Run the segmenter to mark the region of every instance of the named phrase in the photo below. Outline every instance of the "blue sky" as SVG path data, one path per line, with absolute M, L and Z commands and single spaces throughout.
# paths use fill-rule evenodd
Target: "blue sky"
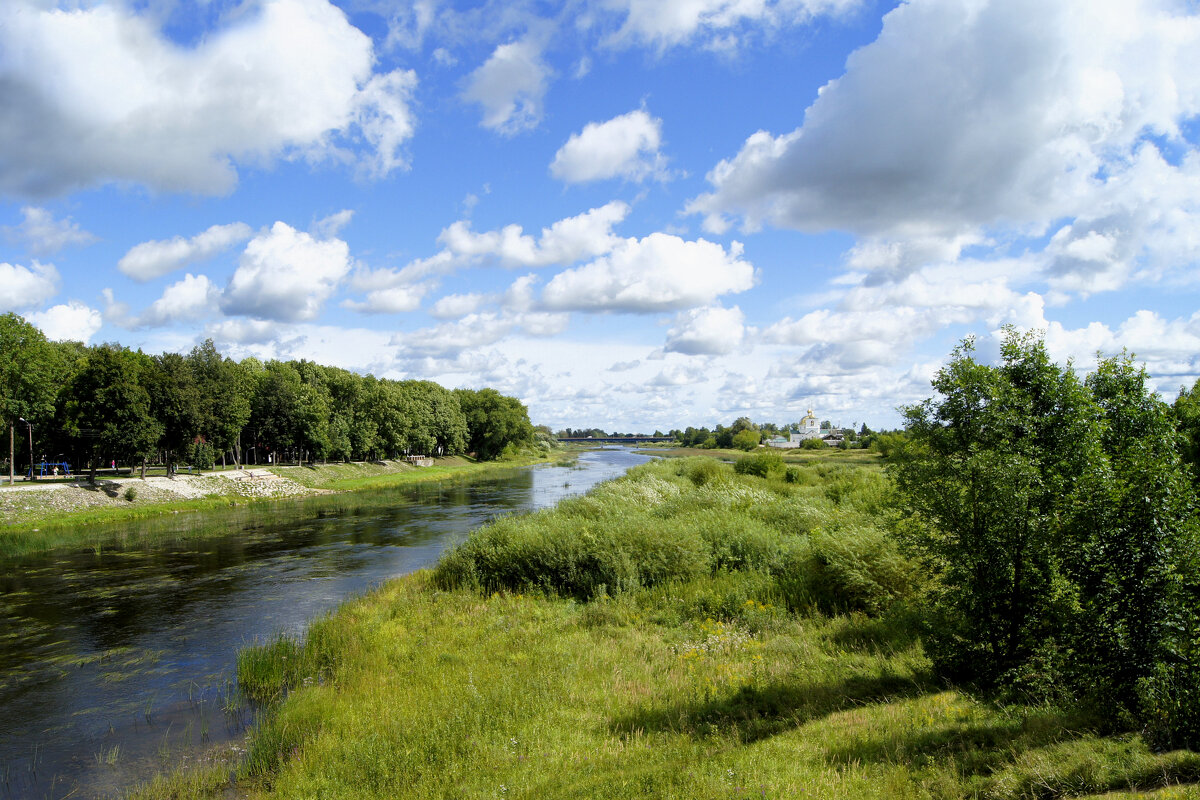
M 809 409 L 843 424 L 898 425 L 897 407 L 929 395 L 929 379 L 960 338 L 973 333 L 987 356 L 1004 324 L 1044 331 L 1052 354 L 1086 369 L 1098 353 L 1135 352 L 1168 400 L 1200 375 L 1200 11 L 1188 0 L 910 0 L 568 0 L 564 2 L 241 0 L 111 2 L 8 0 L 0 15 L 0 311 L 18 311 L 55 338 L 118 342 L 150 352 L 185 351 L 208 337 L 232 357 L 304 358 L 394 378 L 428 378 L 450 386 L 492 386 L 523 399 L 537 424 L 646 431 L 751 418 L 785 423 Z

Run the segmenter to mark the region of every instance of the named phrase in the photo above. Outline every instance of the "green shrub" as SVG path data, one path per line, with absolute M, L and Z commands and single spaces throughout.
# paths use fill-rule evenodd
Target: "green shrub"
M 473 587 L 486 593 L 502 590 L 522 592 L 545 591 L 587 600 L 600 595 L 617 593 L 670 580 L 687 580 L 710 571 L 709 548 L 698 533 L 633 514 L 587 523 L 551 512 L 527 517 L 505 517 L 475 531 L 468 540 L 443 557 L 435 569 L 434 581 L 441 588 Z
M 795 484 L 800 483 L 801 475 L 799 467 L 790 466 L 786 469 L 784 477 L 786 483 Z
M 757 430 L 748 429 L 739 432 L 733 436 L 733 446 L 737 449 L 749 452 L 757 448 L 760 444 L 761 436 Z
M 681 474 L 685 476 L 696 486 L 704 486 L 715 481 L 722 481 L 728 479 L 728 473 L 725 467 L 713 458 L 703 457 L 685 459 L 681 465 Z
M 802 441 L 800 445 L 801 449 L 813 450 L 824 449 L 826 445 L 823 440 L 816 438 L 810 438 Z
M 782 456 L 776 452 L 760 452 L 741 457 L 734 463 L 734 471 L 739 474 L 753 475 L 762 478 L 766 478 L 772 470 L 783 468 Z
M 201 439 L 193 443 L 189 451 L 189 460 L 191 465 L 198 470 L 211 470 L 215 463 L 215 454 L 212 445 Z
M 761 520 L 748 516 L 743 512 L 727 509 L 708 509 L 681 516 L 673 521 L 678 525 L 697 532 L 708 546 L 713 570 L 769 570 L 777 566 L 781 555 L 783 537 L 780 532 Z
M 790 610 L 801 610 L 814 607 L 826 612 L 862 611 L 877 614 L 897 600 L 911 596 L 917 587 L 919 573 L 916 565 L 900 553 L 895 542 L 888 534 L 875 528 L 862 526 L 815 533 L 801 545 L 793 546 L 784 556 L 776 579 L 782 595 Z
M 136 487 L 129 486 L 125 491 L 124 496 L 125 500 L 132 502 L 136 499 L 137 493 Z

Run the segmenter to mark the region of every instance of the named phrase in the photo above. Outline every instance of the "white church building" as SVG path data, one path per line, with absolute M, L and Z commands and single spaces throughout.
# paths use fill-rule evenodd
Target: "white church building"
M 768 446 L 784 449 L 798 448 L 805 439 L 821 439 L 822 435 L 819 423 L 811 408 L 804 417 L 799 421 L 799 431 L 788 431 L 787 436 L 776 436 L 766 441 Z

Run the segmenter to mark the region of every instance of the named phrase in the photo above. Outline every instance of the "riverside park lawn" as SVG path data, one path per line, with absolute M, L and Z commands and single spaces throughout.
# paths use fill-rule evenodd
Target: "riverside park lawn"
M 241 759 L 211 761 L 138 788 L 135 797 L 430 798 L 920 798 L 1197 797 L 1200 755 L 1187 751 L 1152 753 L 1136 732 L 1103 733 L 1088 713 L 1044 705 L 996 705 L 933 679 L 921 645 L 915 604 L 924 579 L 888 534 L 890 487 L 877 463 L 811 464 L 763 478 L 739 475 L 709 457 L 653 462 L 552 510 L 497 519 L 441 560 L 437 568 L 398 579 L 314 622 L 303 641 L 281 638 L 242 651 L 237 669 L 242 693 L 267 705 Z

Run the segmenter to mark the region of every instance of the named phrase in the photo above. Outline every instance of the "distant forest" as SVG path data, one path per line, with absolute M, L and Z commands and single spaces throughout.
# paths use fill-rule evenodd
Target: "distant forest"
M 0 417 L 15 439 L 15 470 L 23 472 L 32 461 L 69 462 L 73 470 L 109 465 L 186 464 L 204 468 L 217 461 L 256 464 L 286 461 L 353 460 L 472 453 L 489 460 L 534 442 L 536 434 L 523 404 L 492 389 L 448 389 L 429 381 L 381 379 L 307 361 L 261 361 L 252 357 L 237 361 L 221 355 L 210 339 L 186 354 L 149 355 L 110 342 L 90 347 L 77 342 L 52 342 L 20 316 L 10 313 L 0 316 Z

